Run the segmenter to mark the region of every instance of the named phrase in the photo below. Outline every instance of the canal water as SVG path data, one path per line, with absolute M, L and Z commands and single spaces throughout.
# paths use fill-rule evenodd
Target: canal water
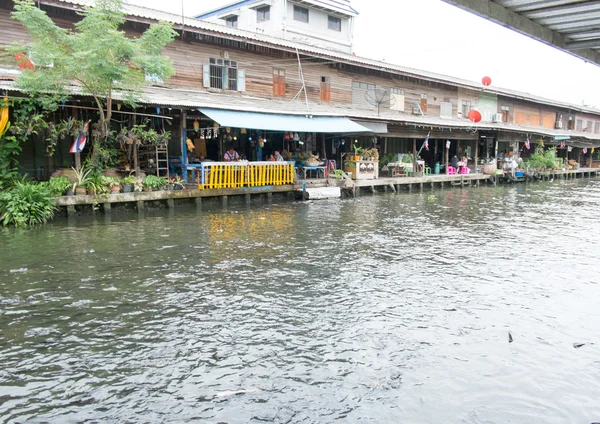
M 244 206 L 198 212 L 193 209 L 116 216 L 94 220 L 58 221 L 36 230 L 5 230 L 0 233 L 0 422 L 105 423 L 320 423 L 343 422 L 411 423 L 591 423 L 600 420 L 600 279 L 598 275 L 600 228 L 600 181 L 588 180 L 524 185 L 458 189 L 409 194 L 368 196 L 350 200 Z

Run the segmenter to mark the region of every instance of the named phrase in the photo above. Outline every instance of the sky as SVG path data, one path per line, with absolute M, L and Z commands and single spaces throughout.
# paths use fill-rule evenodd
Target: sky
M 480 82 L 485 75 L 491 77 L 493 86 L 512 89 L 566 102 L 600 108 L 600 66 L 593 65 L 560 51 L 438 0 L 351 0 L 351 5 L 361 13 L 356 19 L 354 39 L 354 51 L 356 55 L 400 65 Z M 127 0 L 131 3 L 181 14 L 182 1 L 185 15 L 192 16 L 232 2 L 232 0 L 181 0 L 166 2 L 162 0 Z

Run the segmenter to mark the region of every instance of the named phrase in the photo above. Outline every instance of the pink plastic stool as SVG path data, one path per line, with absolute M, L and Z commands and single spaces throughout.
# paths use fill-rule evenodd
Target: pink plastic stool
M 452 167 L 453 166 L 448 166 L 448 175 L 455 175 L 456 173 L 456 168 Z
M 467 167 L 465 166 L 461 168 L 460 174 L 468 174 L 470 173 L 470 169 Z

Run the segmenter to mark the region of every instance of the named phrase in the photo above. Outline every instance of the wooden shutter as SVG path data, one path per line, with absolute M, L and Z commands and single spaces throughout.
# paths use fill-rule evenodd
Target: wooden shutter
M 245 70 L 238 69 L 237 72 L 237 90 L 241 92 L 245 91 L 246 89 L 245 76 Z
M 321 82 L 320 87 L 320 100 L 324 102 L 330 102 L 330 83 L 328 82 Z
M 420 103 L 421 110 L 425 115 L 427 112 L 427 98 L 421 98 Z
M 203 86 L 209 88 L 210 86 L 210 65 L 203 65 Z
M 273 95 L 279 97 L 285 97 L 286 93 L 285 76 L 285 70 L 275 69 L 273 71 Z

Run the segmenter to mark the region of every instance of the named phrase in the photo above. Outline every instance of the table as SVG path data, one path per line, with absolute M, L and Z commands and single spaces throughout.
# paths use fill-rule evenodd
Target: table
M 300 178 L 301 175 L 305 181 L 310 172 L 315 172 L 316 176 L 316 178 L 325 178 L 326 174 L 326 167 L 324 166 L 297 166 L 297 170 Z
M 406 176 L 410 175 L 413 171 L 413 167 L 412 163 L 396 162 L 392 162 L 387 164 L 388 167 L 391 171 L 391 175 L 394 177 L 399 176 Z

